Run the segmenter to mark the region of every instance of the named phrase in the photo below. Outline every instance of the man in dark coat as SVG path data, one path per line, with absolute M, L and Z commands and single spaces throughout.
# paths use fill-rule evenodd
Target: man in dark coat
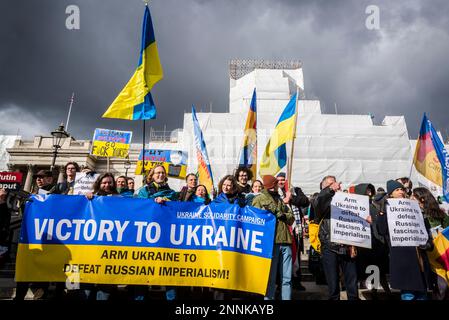
M 319 223 L 322 221 L 319 231 L 319 239 L 321 244 L 322 262 L 324 271 L 328 285 L 329 300 L 340 300 L 339 270 L 340 266 L 344 275 L 344 279 L 348 300 L 358 300 L 357 270 L 356 267 L 354 247 L 341 244 L 334 243 L 330 241 L 331 232 L 330 228 L 331 206 L 332 199 L 336 192 L 341 190 L 341 184 L 336 182 L 335 176 L 325 176 L 320 185 L 321 191 L 316 198 L 313 203 L 315 215 L 315 221 Z

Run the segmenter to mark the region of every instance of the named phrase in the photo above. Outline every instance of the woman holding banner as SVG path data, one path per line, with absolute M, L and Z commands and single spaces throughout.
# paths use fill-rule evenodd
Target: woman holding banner
M 113 196 L 118 194 L 116 186 L 116 182 L 112 173 L 107 172 L 99 176 L 93 185 L 93 192 L 85 195 L 90 201 L 96 196 Z M 109 300 L 111 295 L 115 290 L 117 286 L 111 285 L 95 285 L 97 290 L 95 300 Z M 91 299 L 91 293 L 93 289 L 93 286 L 89 284 L 85 284 L 80 287 L 85 293 L 87 301 Z
M 156 203 L 161 204 L 167 201 L 178 201 L 178 194 L 173 190 L 169 186 L 167 182 L 168 181 L 167 174 L 165 167 L 161 165 L 158 165 L 151 169 L 146 177 L 146 185 L 140 188 L 138 194 L 138 198 L 153 199 Z M 134 300 L 143 300 L 148 287 L 144 286 L 133 286 L 132 288 L 134 291 Z M 167 287 L 166 294 L 166 300 L 175 300 L 177 295 L 175 287 Z
M 387 215 L 388 199 L 405 199 L 407 195 L 404 187 L 400 182 L 390 179 L 387 183 L 387 195 L 384 200 L 377 221 L 377 227 L 380 234 L 385 236 L 390 249 L 390 279 L 391 287 L 397 289 L 401 290 L 401 300 L 427 300 L 427 290 L 432 284 L 430 265 L 429 264 L 426 253 L 427 250 L 432 250 L 433 246 L 432 237 L 430 231 L 430 226 L 427 220 L 424 220 L 429 237 L 427 243 L 418 247 L 408 246 L 392 246 L 390 236 L 390 231 L 388 225 Z
M 244 196 L 238 192 L 237 183 L 233 175 L 227 175 L 220 180 L 218 187 L 219 193 L 217 197 L 212 202 L 218 203 L 222 203 L 237 204 L 241 207 L 245 207 L 246 203 Z
M 158 165 L 151 169 L 146 177 L 146 185 L 140 188 L 138 194 L 138 198 L 144 198 L 153 199 L 157 203 L 161 204 L 165 201 L 174 201 L 178 200 L 176 192 L 170 188 L 167 182 L 168 180 L 166 170 L 164 166 Z
M 207 188 L 203 185 L 198 185 L 195 189 L 195 193 L 192 201 L 197 203 L 201 203 L 207 205 L 211 202 L 211 201 L 208 191 L 207 193 Z

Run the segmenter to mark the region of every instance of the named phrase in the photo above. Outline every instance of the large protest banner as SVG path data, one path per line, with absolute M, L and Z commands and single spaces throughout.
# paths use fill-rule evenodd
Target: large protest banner
M 369 215 L 369 200 L 367 196 L 338 192 L 332 197 L 331 208 L 331 242 L 357 246 L 367 248 L 371 248 L 371 231 L 370 226 L 366 219 Z
M 128 155 L 132 136 L 132 132 L 128 131 L 122 131 L 105 129 L 97 128 L 94 133 L 92 144 L 91 154 L 102 157 L 108 157 L 126 158 Z
M 84 196 L 47 195 L 34 197 L 32 202 L 27 203 L 21 233 L 16 266 L 16 281 L 50 281 L 61 282 L 78 280 L 83 283 L 116 284 L 140 284 L 184 286 L 199 286 L 229 289 L 265 294 L 271 262 L 276 217 L 269 212 L 248 206 L 241 209 L 238 205 L 218 204 L 204 205 L 186 202 L 169 202 L 158 204 L 149 199 L 128 198 L 116 196 L 95 197 L 90 201 Z
M 426 244 L 428 239 L 428 235 L 419 204 L 416 200 L 402 199 L 388 199 L 387 212 L 387 218 L 391 244 L 392 247 L 402 246 L 407 247 L 414 247 Z
M 186 175 L 187 165 L 187 152 L 179 150 L 170 150 L 150 149 L 145 151 L 145 157 L 143 157 L 143 152 L 141 151 L 137 162 L 135 174 L 138 175 L 148 171 L 158 165 L 161 165 L 165 167 L 168 176 L 171 177 L 181 179 L 185 179 Z M 145 167 L 143 172 L 143 160 L 145 160 Z
M 0 188 L 7 190 L 11 190 L 16 191 L 20 190 L 20 189 L 22 182 L 22 173 L 20 172 L 0 172 Z

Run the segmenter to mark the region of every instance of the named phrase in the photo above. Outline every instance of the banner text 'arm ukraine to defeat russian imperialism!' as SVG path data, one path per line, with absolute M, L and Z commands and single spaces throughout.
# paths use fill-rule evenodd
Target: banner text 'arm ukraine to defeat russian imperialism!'
M 273 244 L 275 220 L 271 213 L 251 207 L 241 208 L 237 205 L 218 204 L 202 205 L 194 203 L 170 202 L 160 205 L 151 200 L 119 197 L 95 197 L 91 202 L 83 196 L 50 195 L 35 198 L 27 205 L 22 228 L 16 267 L 16 281 L 38 281 L 73 282 L 113 284 L 142 284 L 216 287 L 265 294 L 269 273 Z

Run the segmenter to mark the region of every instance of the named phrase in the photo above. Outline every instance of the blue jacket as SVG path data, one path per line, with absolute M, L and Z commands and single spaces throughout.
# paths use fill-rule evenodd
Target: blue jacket
M 241 207 L 242 207 L 246 206 L 246 202 L 244 196 L 237 194 L 228 195 L 223 193 L 220 193 L 213 201 L 213 202 L 218 203 L 222 203 L 237 204 Z

